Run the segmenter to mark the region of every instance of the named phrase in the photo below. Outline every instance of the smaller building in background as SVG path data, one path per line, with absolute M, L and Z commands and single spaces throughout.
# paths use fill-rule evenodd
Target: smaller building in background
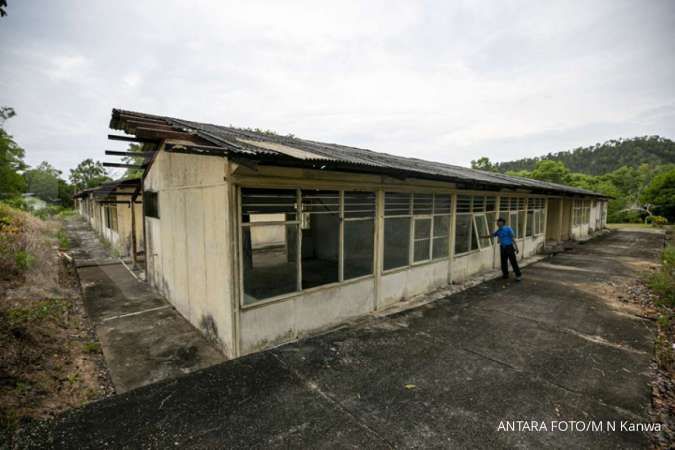
M 82 190 L 74 195 L 75 207 L 79 212 L 111 247 L 117 256 L 124 257 L 136 262 L 142 259 L 144 246 L 143 231 L 141 183 L 141 179 L 125 179 L 103 184 L 95 188 Z

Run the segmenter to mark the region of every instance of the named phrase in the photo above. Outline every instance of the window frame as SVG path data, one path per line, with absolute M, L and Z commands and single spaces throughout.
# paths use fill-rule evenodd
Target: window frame
M 454 204 L 453 193 L 449 191 L 435 190 L 428 191 L 416 190 L 410 190 L 400 191 L 388 189 L 382 189 L 383 195 L 383 235 L 384 233 L 384 225 L 387 219 L 405 218 L 409 218 L 410 222 L 408 260 L 407 264 L 386 269 L 384 267 L 384 247 L 382 254 L 383 264 L 381 274 L 387 274 L 417 266 L 440 261 L 450 259 L 452 255 L 451 247 L 452 223 L 452 219 Z M 409 202 L 408 213 L 387 215 L 386 212 L 386 193 L 395 194 L 406 194 L 409 198 Z M 431 211 L 427 213 L 421 213 L 415 214 L 415 195 L 421 196 L 426 195 L 431 195 Z M 429 246 L 428 256 L 426 259 L 415 261 L 415 242 L 429 240 Z M 415 238 L 416 224 L 417 220 L 430 220 L 429 235 L 425 238 Z M 434 236 L 434 229 L 436 218 L 448 216 L 448 220 L 447 235 Z M 434 258 L 434 246 L 436 238 L 446 238 L 448 242 L 446 255 Z M 448 197 L 449 203 L 449 209 L 445 212 L 436 212 L 437 204 L 436 200 L 438 196 Z
M 477 253 L 487 249 L 494 249 L 495 242 L 490 225 L 487 219 L 489 214 L 494 214 L 495 216 L 499 213 L 497 207 L 499 196 L 494 194 L 485 194 L 463 193 L 460 191 L 457 196 L 469 197 L 469 211 L 459 211 L 455 207 L 455 216 L 469 216 L 469 222 L 472 229 L 470 233 L 468 233 L 469 241 L 467 246 L 468 250 L 459 253 L 455 252 L 453 256 L 464 256 L 473 253 Z M 477 223 L 477 218 L 485 221 L 486 228 L 489 235 L 489 245 L 482 245 Z M 457 239 L 457 226 L 456 228 L 457 219 L 455 219 L 455 227 L 454 231 L 455 243 Z M 481 199 L 479 203 L 476 203 L 476 199 Z M 475 240 L 476 248 L 472 248 Z M 459 206 L 459 200 L 455 203 Z M 456 250 L 456 243 L 454 249 Z
M 304 293 L 309 293 L 326 288 L 348 284 L 375 277 L 377 257 L 376 253 L 377 245 L 377 189 L 351 189 L 324 187 L 318 188 L 311 186 L 296 187 L 270 186 L 241 184 L 237 186 L 236 192 L 237 208 L 236 225 L 237 223 L 238 252 L 239 304 L 242 309 L 255 308 L 266 304 L 291 298 Z M 245 303 L 244 270 L 243 260 L 244 256 L 243 241 L 244 229 L 249 228 L 276 224 L 285 226 L 292 225 L 297 228 L 296 253 L 296 287 L 294 291 L 259 299 L 251 303 Z M 338 263 L 338 280 L 324 284 L 303 289 L 302 282 L 302 228 L 303 216 L 306 212 L 302 208 L 302 190 L 331 191 L 338 191 L 339 201 L 339 210 L 338 214 L 339 228 Z M 295 194 L 294 220 L 255 222 L 243 222 L 243 191 L 247 189 L 258 189 L 286 191 L 293 190 Z M 344 279 L 344 222 L 373 221 L 373 245 L 372 252 L 371 273 L 351 278 Z M 344 192 L 373 193 L 373 205 L 372 216 L 346 218 L 344 207 Z

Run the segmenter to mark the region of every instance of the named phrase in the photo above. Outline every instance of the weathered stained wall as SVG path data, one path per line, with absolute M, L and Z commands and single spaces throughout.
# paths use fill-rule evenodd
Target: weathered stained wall
M 162 149 L 157 156 L 144 181 L 144 190 L 158 192 L 159 218 L 146 217 L 146 256 L 148 281 L 166 297 L 182 315 L 220 347 L 226 355 L 233 356 L 231 295 L 232 259 L 229 253 L 229 204 L 228 187 L 224 179 L 226 163 L 223 157 L 189 155 L 177 153 L 168 153 Z

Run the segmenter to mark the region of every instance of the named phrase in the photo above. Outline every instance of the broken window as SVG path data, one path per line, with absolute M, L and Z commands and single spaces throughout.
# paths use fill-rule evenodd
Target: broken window
M 343 222 L 344 236 L 343 279 L 346 280 L 372 274 L 373 270 L 375 222 L 375 192 L 344 192 L 344 218 Z
M 260 300 L 298 291 L 298 233 L 299 223 L 297 219 L 297 190 L 242 189 L 242 254 L 244 303 L 249 304 Z
M 306 289 L 339 281 L 340 212 L 340 196 L 338 191 L 308 190 L 302 190 L 302 241 L 301 245 L 302 253 L 302 288 Z
M 118 231 L 117 209 L 116 204 L 108 204 L 104 206 L 105 224 L 107 228 L 114 231 Z
M 384 270 L 392 269 L 409 265 L 410 261 L 411 212 L 411 193 L 399 193 L 385 192 L 384 213 L 384 235 L 383 266 Z
M 159 206 L 158 193 L 151 191 L 143 191 L 143 211 L 145 217 L 159 218 Z
M 373 271 L 375 218 L 375 194 L 371 192 L 346 192 L 329 190 L 265 189 L 241 188 L 242 216 L 241 220 L 244 287 L 244 303 L 248 304 L 261 300 L 358 277 L 371 275 Z

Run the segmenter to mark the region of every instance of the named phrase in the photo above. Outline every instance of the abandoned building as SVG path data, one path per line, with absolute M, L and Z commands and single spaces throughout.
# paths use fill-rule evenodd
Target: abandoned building
M 128 257 L 131 261 L 136 261 L 143 256 L 143 225 L 142 204 L 140 196 L 141 179 L 124 179 L 103 184 L 95 188 L 87 189 L 77 192 L 74 196 L 75 207 L 91 226 L 111 248 L 113 254 L 122 257 Z
M 79 203 L 81 213 L 113 241 L 123 242 L 122 219 L 131 221 L 123 230 L 135 230 L 138 225 L 147 281 L 170 301 L 180 313 L 217 344 L 228 357 L 235 357 L 273 346 L 392 305 L 499 266 L 498 244 L 489 235 L 498 217 L 504 217 L 516 233 L 522 259 L 540 251 L 545 243 L 585 238 L 606 224 L 607 199 L 600 194 L 567 186 L 353 148 L 244 129 L 239 129 L 114 109 L 109 128 L 126 132 L 109 138 L 143 143 L 143 178 L 138 188 L 143 200 L 142 217 L 134 202 L 127 215 L 124 204 L 108 191 L 97 194 L 112 203 L 95 202 L 96 193 L 85 193 Z M 109 227 L 105 209 L 117 210 L 116 224 Z

